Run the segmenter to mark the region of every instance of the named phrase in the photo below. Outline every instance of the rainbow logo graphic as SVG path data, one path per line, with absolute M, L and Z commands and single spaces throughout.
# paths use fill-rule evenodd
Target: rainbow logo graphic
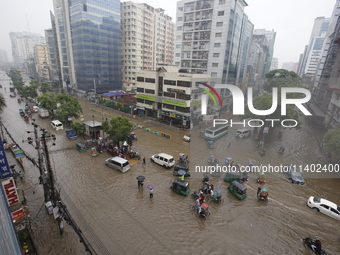
M 207 113 L 207 95 L 211 96 L 210 97 L 213 101 L 216 106 L 217 104 L 217 102 L 215 98 L 210 91 L 204 88 L 197 87 L 200 89 L 206 93 L 207 94 L 202 94 L 202 100 L 201 107 L 202 116 L 203 114 L 206 115 Z M 199 82 L 201 83 L 198 84 L 201 84 L 209 89 L 214 93 L 217 98 L 219 102 L 219 105 L 222 106 L 222 100 L 220 96 L 215 89 L 211 86 L 207 84 Z

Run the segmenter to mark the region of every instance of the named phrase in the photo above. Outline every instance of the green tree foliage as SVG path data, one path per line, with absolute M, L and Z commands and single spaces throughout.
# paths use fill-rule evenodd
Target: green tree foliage
M 45 93 L 37 98 L 38 103 L 39 101 L 39 106 L 46 109 L 50 112 L 54 114 L 54 110 L 58 108 L 57 107 L 56 94 L 52 93 Z
M 76 134 L 81 135 L 85 132 L 85 128 L 84 124 L 79 122 L 76 122 L 72 124 L 72 128 L 73 128 Z
M 4 94 L 0 94 L 0 112 L 2 112 L 4 107 L 6 107 L 7 106 L 5 100 L 5 99 L 3 95 Z
M 340 128 L 336 128 L 338 129 L 334 129 L 327 132 L 324 137 L 324 142 L 327 149 L 331 150 L 334 154 L 339 155 L 340 155 Z
M 54 113 L 56 118 L 61 121 L 64 122 L 68 121 L 68 116 L 75 117 L 73 118 L 78 119 L 80 114 L 82 113 L 82 109 L 77 99 L 71 95 L 62 93 L 63 94 L 59 94 L 56 96 L 56 100 L 57 104 L 61 104 L 55 109 Z
M 129 118 L 120 116 L 116 116 L 118 117 L 114 117 L 109 121 L 110 122 L 106 121 L 102 124 L 103 129 L 108 135 L 109 139 L 116 143 L 123 141 L 127 139 L 130 133 L 130 131 L 133 125 L 134 124 L 130 123 Z
M 300 121 L 298 120 L 299 114 L 300 113 L 296 110 L 294 105 L 286 105 L 286 115 L 282 117 L 281 110 L 281 102 L 280 98 L 281 98 L 280 92 L 279 90 L 278 97 L 278 104 L 276 109 L 272 114 L 268 115 L 256 115 L 250 112 L 249 108 L 247 107 L 246 106 L 245 113 L 245 118 L 260 119 L 264 121 L 266 119 L 277 119 L 281 121 L 285 119 L 294 119 L 298 122 L 298 126 L 296 127 L 300 127 Z M 261 96 L 253 100 L 253 105 L 255 109 L 260 110 L 266 110 L 271 109 L 272 105 L 272 95 L 268 93 L 263 93 Z M 275 125 L 279 124 L 279 121 L 275 121 L 274 124 Z M 285 123 L 285 125 L 290 125 L 287 123 Z
M 42 82 L 40 85 L 40 92 L 44 93 L 53 92 L 54 90 L 50 85 L 50 84 L 46 82 Z
M 265 91 L 270 92 L 271 92 L 273 87 L 278 87 L 276 88 L 285 87 L 298 87 L 301 79 L 295 72 L 286 70 L 284 69 L 277 69 L 271 71 L 264 76 L 266 76 L 266 80 L 263 87 Z

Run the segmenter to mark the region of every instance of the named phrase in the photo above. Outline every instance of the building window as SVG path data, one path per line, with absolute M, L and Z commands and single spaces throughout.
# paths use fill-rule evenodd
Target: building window
M 221 43 L 214 43 L 214 47 L 218 48 L 219 47 L 221 46 Z
M 137 77 L 137 81 L 140 82 L 144 82 L 144 77 Z
M 223 26 L 223 22 L 217 22 L 216 25 L 216 27 L 222 27 Z
M 175 93 L 163 92 L 163 96 L 168 97 L 175 98 Z
M 184 87 L 191 87 L 191 82 L 187 81 L 177 81 L 177 86 Z
M 219 0 L 219 5 L 221 5 L 225 4 L 225 0 Z
M 217 77 L 217 72 L 211 72 L 211 77 Z
M 138 87 L 137 88 L 137 92 L 141 92 L 144 93 L 144 88 Z
M 178 17 L 177 21 L 182 21 L 183 17 Z
M 182 30 L 182 26 L 178 26 L 180 27 L 177 27 L 177 31 L 181 31 Z
M 174 105 L 164 104 L 163 103 L 163 108 L 174 110 L 175 108 L 175 106 Z
M 219 57 L 219 53 L 213 53 L 213 57 Z
M 216 32 L 215 37 L 222 37 L 222 33 L 217 33 Z
M 177 99 L 186 100 L 190 100 L 191 99 L 191 95 L 183 94 L 177 94 Z
M 212 63 L 212 67 L 218 67 L 218 63 Z
M 181 112 L 184 113 L 190 113 L 190 107 L 182 107 L 176 106 L 176 110 Z
M 224 16 L 224 11 L 218 11 L 218 16 Z
M 176 44 L 176 49 L 180 49 L 181 48 L 181 44 Z
M 145 82 L 150 83 L 155 83 L 155 79 L 153 78 L 145 78 Z
M 176 55 L 176 57 L 180 57 L 180 53 L 176 53 L 175 57 Z
M 145 93 L 151 94 L 155 94 L 155 90 L 149 89 L 145 89 Z
M 174 80 L 164 80 L 164 84 L 167 85 L 172 85 L 176 86 L 176 81 Z

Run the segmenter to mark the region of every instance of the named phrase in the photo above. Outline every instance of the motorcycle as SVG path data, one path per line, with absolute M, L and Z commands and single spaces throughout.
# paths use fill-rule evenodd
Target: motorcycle
M 315 253 L 317 254 L 320 255 L 325 255 L 327 254 L 325 250 L 321 249 L 321 252 L 316 253 L 317 252 L 314 252 L 312 247 L 313 243 L 313 240 L 311 238 L 307 237 L 308 238 L 304 238 L 303 241 L 304 245 Z

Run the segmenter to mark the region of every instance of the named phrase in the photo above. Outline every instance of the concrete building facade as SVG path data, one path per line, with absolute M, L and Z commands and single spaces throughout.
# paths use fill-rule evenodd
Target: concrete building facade
M 157 65 L 160 64 L 171 65 L 173 62 L 174 38 L 174 24 L 171 17 L 165 14 L 163 8 L 155 8 L 143 3 L 140 4 L 135 2 L 121 2 L 121 12 L 122 42 L 122 69 L 123 85 L 128 92 L 136 88 L 136 75 L 141 70 L 156 70 Z

